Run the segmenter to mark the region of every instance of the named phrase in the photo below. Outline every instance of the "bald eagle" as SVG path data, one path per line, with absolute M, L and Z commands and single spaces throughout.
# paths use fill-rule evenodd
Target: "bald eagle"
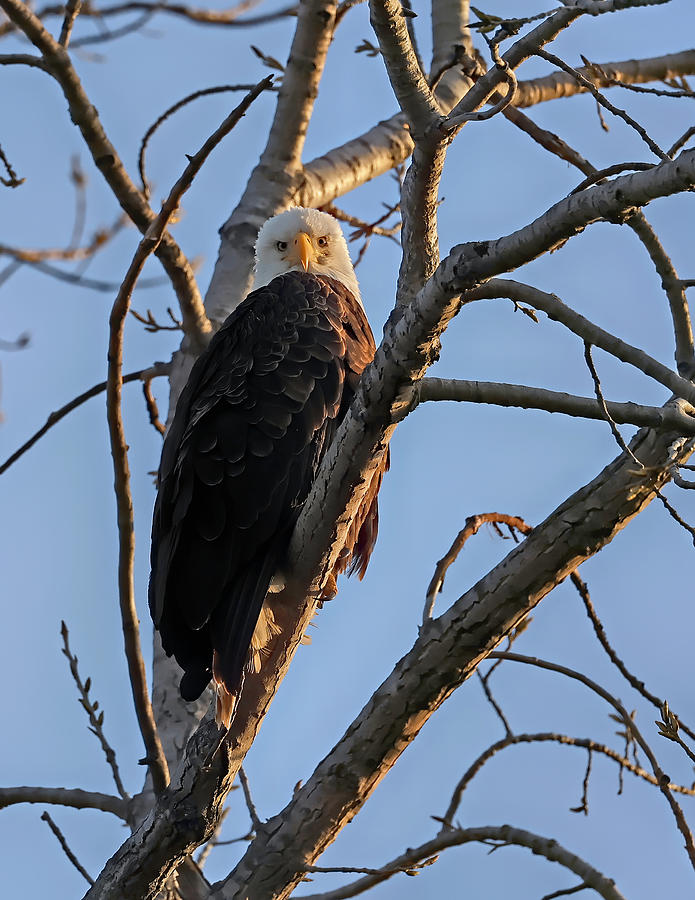
M 167 655 L 174 655 L 184 672 L 179 687 L 183 700 L 196 700 L 213 679 L 217 690 L 217 721 L 229 727 L 246 671 L 259 670 L 264 653 L 279 630 L 266 600 L 267 592 L 281 590 L 290 536 L 324 455 L 349 406 L 362 371 L 375 355 L 374 339 L 365 314 L 356 277 L 340 226 L 332 216 L 312 209 L 293 208 L 265 222 L 257 239 L 254 291 L 232 312 L 195 365 L 180 399 L 163 448 L 153 522 L 149 598 L 151 614 Z M 377 495 L 386 459 L 366 496 L 329 580 L 328 594 L 334 592 L 336 576 L 347 569 L 363 577 L 378 533 Z

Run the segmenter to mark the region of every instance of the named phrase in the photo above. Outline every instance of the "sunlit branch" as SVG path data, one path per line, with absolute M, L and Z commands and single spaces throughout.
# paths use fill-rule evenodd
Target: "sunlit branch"
M 22 786 L 20 787 L 0 788 L 0 809 L 6 807 L 20 803 L 60 805 L 77 809 L 93 809 L 110 813 L 125 821 L 128 817 L 128 809 L 126 801 L 119 797 L 105 794 L 78 789 L 37 787 Z
M 540 410 L 594 420 L 604 420 L 603 412 L 595 399 L 523 385 L 425 377 L 418 387 L 418 402 L 437 401 L 453 401 L 492 404 L 498 406 Z M 611 416 L 617 423 L 651 427 L 695 436 L 695 417 L 683 412 L 680 408 L 668 406 L 661 407 L 645 406 L 630 402 L 623 403 L 607 401 L 607 407 Z

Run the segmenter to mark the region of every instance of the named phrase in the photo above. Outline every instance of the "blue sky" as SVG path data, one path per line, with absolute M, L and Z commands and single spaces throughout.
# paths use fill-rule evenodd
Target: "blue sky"
M 426 404 L 399 426 L 392 445 L 392 467 L 382 489 L 380 539 L 364 582 L 342 582 L 338 598 L 321 612 L 311 647 L 301 647 L 246 764 L 259 814 L 267 818 L 285 805 L 415 639 L 431 571 L 469 514 L 497 510 L 538 523 L 571 493 L 596 475 L 618 452 L 607 425 L 532 412 L 453 404 Z M 6 688 L 0 783 L 59 785 L 111 792 L 109 772 L 79 704 L 60 648 L 59 621 L 66 620 L 84 678 L 90 675 L 129 790 L 139 790 L 142 749 L 130 700 L 118 615 L 115 509 L 103 397 L 98 397 L 60 423 L 0 480 L 4 540 L 0 544 L 4 626 L 0 634 L 0 663 Z M 509 748 L 488 764 L 469 789 L 458 816 L 463 825 L 511 824 L 553 837 L 610 876 L 630 900 L 686 895 L 694 877 L 662 795 L 628 775 L 620 797 L 615 764 L 594 758 L 587 817 L 567 811 L 579 803 L 586 755 L 573 747 Z M 139 34 L 78 52 L 75 64 L 107 130 L 133 175 L 141 136 L 164 108 L 199 87 L 259 80 L 266 72 L 248 45 L 284 60 L 293 20 L 248 31 L 196 27 L 159 15 Z M 654 504 L 582 570 L 610 637 L 629 666 L 690 722 L 695 721 L 691 668 L 694 613 L 686 581 L 693 555 L 692 540 Z M 0 337 L 32 336 L 27 350 L 0 354 L 0 456 L 3 460 L 55 409 L 105 376 L 108 311 L 114 297 L 57 282 L 24 267 L 0 287 Z M 64 246 L 72 231 L 74 195 L 67 177 L 72 154 L 78 155 L 89 177 L 86 236 L 117 217 L 118 207 L 88 157 L 56 85 L 40 71 L 3 68 L 0 143 L 26 184 L 0 193 L 0 242 L 25 247 Z M 360 814 L 321 859 L 323 865 L 375 866 L 433 836 L 456 780 L 478 753 L 503 733 L 473 678 L 436 714 Z M 440 211 L 442 253 L 458 242 L 499 237 L 529 222 L 582 179 L 500 118 L 465 128 L 448 153 Z M 574 239 L 560 252 L 531 264 L 516 277 L 551 291 L 597 323 L 671 365 L 674 353 L 667 304 L 653 267 L 631 231 L 602 223 Z M 533 384 L 588 395 L 592 390 L 581 341 L 541 316 L 537 326 L 502 300 L 467 306 L 444 335 L 442 355 L 433 375 Z M 377 900 L 442 896 L 529 900 L 577 881 L 570 874 L 515 847 L 493 854 L 476 845 L 448 851 L 419 878 L 396 877 L 372 892 Z M 352 51 L 370 32 L 366 5 L 348 14 L 333 45 L 307 141 L 306 160 L 365 130 L 396 109 L 381 61 Z M 190 258 L 198 259 L 201 289 L 208 285 L 218 248 L 217 230 L 236 203 L 264 141 L 274 103 L 263 96 L 207 164 L 187 196 L 174 234 Z M 517 649 L 577 667 L 612 690 L 632 709 L 671 778 L 689 784 L 692 768 L 650 725 L 655 716 L 621 681 L 597 648 L 575 592 L 564 583 L 541 604 Z M 555 731 L 621 745 L 607 707 L 579 686 L 507 663 L 493 677 L 493 688 L 515 731 Z M 637 58 L 688 49 L 695 20 L 690 0 L 676 0 L 664 6 L 581 20 L 552 47 L 570 63 Z M 4 892 L 16 898 L 79 897 L 86 888 L 31 805 L 0 812 Z M 123 390 L 137 530 L 136 588 L 148 658 L 151 633 L 145 600 L 149 527 L 161 438 L 149 424 L 138 385 Z M 598 166 L 652 158 L 638 137 L 615 118 L 602 131 L 591 98 L 579 97 L 529 110 L 534 121 L 560 134 Z M 203 99 L 166 122 L 150 144 L 148 170 L 158 204 L 186 162 L 237 101 L 230 94 Z M 126 835 L 123 826 L 104 813 L 50 809 L 85 867 L 95 876 Z M 375 240 L 357 272 L 376 336 L 393 302 L 400 250 L 391 241 Z M 686 195 L 652 204 L 647 211 L 682 277 L 692 278 L 693 198 Z M 628 109 L 667 147 L 692 123 L 692 100 L 661 100 L 613 91 L 610 99 Z M 509 544 L 483 531 L 451 570 L 437 608 L 442 610 L 508 552 Z M 666 391 L 597 350 L 595 354 L 607 398 L 660 404 Z M 132 318 L 126 331 L 126 372 L 169 358 L 179 339 L 172 333 L 149 334 Z M 139 238 L 130 227 L 90 264 L 87 274 L 119 283 Z M 396 183 L 387 175 L 339 202 L 367 219 L 396 198 Z M 136 291 L 134 306 L 163 320 L 174 297 L 165 283 Z M 222 837 L 233 838 L 249 830 L 240 792 L 235 792 Z M 240 844 L 213 850 L 205 871 L 214 880 L 235 864 Z M 668 494 L 686 519 L 695 523 L 694 498 L 669 487 Z M 536 11 L 536 7 L 498 0 L 489 10 L 502 16 Z M 297 894 L 327 890 L 345 879 L 325 874 Z M 427 54 L 428 25 L 425 5 L 417 3 L 420 45 Z M 531 60 L 518 74 L 523 79 L 549 71 L 546 63 Z M 3 53 L 27 49 L 20 41 L 5 38 Z M 149 262 L 145 276 L 160 277 L 157 261 Z M 155 385 L 164 408 L 165 384 Z

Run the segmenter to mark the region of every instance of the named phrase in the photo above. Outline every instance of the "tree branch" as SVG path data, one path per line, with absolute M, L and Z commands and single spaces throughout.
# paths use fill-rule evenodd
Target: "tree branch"
M 124 326 L 133 289 L 148 256 L 156 250 L 181 199 L 210 153 L 238 122 L 252 103 L 272 82 L 273 76 L 268 76 L 256 85 L 195 154 L 166 199 L 159 214 L 150 226 L 141 241 L 115 300 L 110 317 L 109 360 L 107 384 L 107 413 L 114 468 L 118 515 L 119 549 L 119 595 L 128 668 L 138 721 L 147 751 L 146 759 L 156 793 L 163 791 L 169 780 L 168 765 L 158 734 L 150 700 L 140 646 L 137 614 L 135 605 L 133 577 L 134 535 L 132 500 L 129 485 L 129 471 L 120 400 Z
M 528 386 L 500 383 L 426 377 L 420 382 L 417 392 L 417 402 L 448 401 L 487 403 L 499 406 L 542 410 L 582 418 L 606 421 L 600 406 L 594 398 L 584 397 Z M 644 406 L 630 402 L 622 403 L 609 401 L 606 405 L 611 416 L 617 423 L 644 426 L 695 436 L 695 409 L 693 415 L 678 408 L 668 406 L 660 407 Z
M 37 17 L 21 0 L 0 0 L 0 6 L 11 20 L 41 52 L 45 68 L 59 84 L 67 101 L 72 120 L 78 127 L 92 155 L 95 164 L 106 180 L 119 203 L 140 231 L 144 234 L 155 218 L 155 214 L 128 175 L 113 145 L 109 140 L 98 117 L 96 109 L 87 96 L 64 48 L 56 42 Z M 206 316 L 193 272 L 185 256 L 171 235 L 167 232 L 158 246 L 157 253 L 170 279 L 180 304 L 186 333 L 195 347 L 200 350 L 204 347 L 211 332 L 211 326 Z
M 471 673 L 497 642 L 512 630 L 548 592 L 582 561 L 607 544 L 655 495 L 655 489 L 669 477 L 661 468 L 671 456 L 672 437 L 641 432 L 631 444 L 651 469 L 635 474 L 633 461 L 623 454 L 591 483 L 572 496 L 503 561 L 441 616 L 427 624 L 410 652 L 398 664 L 342 738 L 284 810 L 269 821 L 264 833 L 256 838 L 231 876 L 219 888 L 215 898 L 232 898 L 242 885 L 252 900 L 276 889 L 278 898 L 284 898 L 301 877 L 302 867 L 316 858 L 358 810 L 433 712 Z
M 54 835 L 56 837 L 68 859 L 71 863 L 90 885 L 94 885 L 94 880 L 84 868 L 70 848 L 64 836 L 47 811 L 44 811 L 41 816 L 41 819 L 46 822 Z
M 525 302 L 546 313 L 551 320 L 559 322 L 588 343 L 596 346 L 624 362 L 633 366 L 660 383 L 677 395 L 695 405 L 695 389 L 690 381 L 683 378 L 641 350 L 630 345 L 600 328 L 562 302 L 559 298 L 531 286 L 507 279 L 492 278 L 481 286 L 466 292 L 464 302 L 504 296 L 517 302 Z
M 523 663 L 558 673 L 582 683 L 612 706 L 622 719 L 626 729 L 648 758 L 655 778 L 671 809 L 678 827 L 685 841 L 685 847 L 693 869 L 695 869 L 695 843 L 680 806 L 673 796 L 670 787 L 670 780 L 660 767 L 653 752 L 637 727 L 633 719 L 622 704 L 598 684 L 581 673 L 567 667 L 544 660 L 507 651 L 502 652 L 494 651 L 489 654 L 490 658 L 501 659 Z
M 301 156 L 328 49 L 333 35 L 337 0 L 306 0 L 299 8 L 297 25 L 287 61 L 267 142 L 258 164 L 252 173 L 239 203 L 221 230 L 221 246 L 211 283 L 206 296 L 206 308 L 212 320 L 221 321 L 244 299 L 250 287 L 255 241 L 260 227 L 266 219 L 286 208 L 294 200 L 301 181 Z
M 516 845 L 526 847 L 549 861 L 556 862 L 578 875 L 588 887 L 592 888 L 605 900 L 626 900 L 616 887 L 613 880 L 604 875 L 583 860 L 560 845 L 555 840 L 507 825 L 460 829 L 442 833 L 432 840 L 416 848 L 408 850 L 385 865 L 382 869 L 342 888 L 320 894 L 305 895 L 301 900 L 341 900 L 361 894 L 398 873 L 411 871 L 425 860 L 429 861 L 444 849 L 473 842 L 501 842 L 498 846 Z
M 590 739 L 572 737 L 562 734 L 543 732 L 543 733 L 507 735 L 486 749 L 468 768 L 454 789 L 450 803 L 442 819 L 443 824 L 446 829 L 453 827 L 453 821 L 461 802 L 464 791 L 488 761 L 502 749 L 520 744 L 537 743 L 555 743 L 565 746 L 574 746 L 604 755 L 617 763 L 621 769 L 625 769 L 653 785 L 658 786 L 657 778 L 611 748 Z M 695 795 L 695 788 L 690 788 L 675 784 L 669 784 L 670 790 L 690 796 Z
M 4 462 L 0 466 L 0 476 L 25 453 L 60 420 L 91 398 L 105 391 L 108 383 L 104 381 L 95 385 L 72 400 L 59 409 L 50 413 L 44 425 L 36 432 Z M 123 376 L 122 380 L 123 384 L 139 380 L 149 379 L 169 373 L 169 363 L 155 363 L 151 368 L 136 371 Z
M 295 199 L 298 204 L 306 206 L 321 206 L 386 172 L 405 161 L 412 151 L 412 140 L 404 127 L 405 116 L 398 114 L 375 126 L 364 134 L 318 157 L 304 167 L 304 181 Z M 640 60 L 630 60 L 600 64 L 600 68 L 624 83 L 640 83 L 663 80 L 695 73 L 695 49 L 681 52 Z M 583 88 L 565 73 L 519 82 L 512 103 L 514 107 L 522 108 L 584 92 Z M 443 110 L 448 111 L 470 85 L 470 80 L 452 69 L 447 73 L 452 83 L 435 92 Z M 578 72 L 592 79 L 592 72 L 584 66 Z M 602 87 L 611 87 L 594 76 L 592 81 Z
M 128 806 L 126 801 L 120 797 L 78 789 L 56 788 L 22 786 L 18 787 L 0 788 L 0 809 L 20 803 L 35 803 L 60 805 L 77 809 L 94 809 L 113 814 L 124 821 L 128 821 Z

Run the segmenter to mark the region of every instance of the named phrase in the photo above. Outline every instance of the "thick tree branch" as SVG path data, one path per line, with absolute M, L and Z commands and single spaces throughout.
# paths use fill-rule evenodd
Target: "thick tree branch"
M 107 865 L 89 899 L 128 895 L 149 897 L 178 863 L 212 832 L 230 783 L 255 735 L 312 612 L 323 583 L 344 543 L 344 535 L 398 420 L 408 413 L 414 386 L 430 365 L 439 336 L 460 306 L 459 293 L 495 275 L 526 263 L 604 216 L 616 217 L 634 206 L 690 187 L 695 181 L 695 151 L 685 151 L 676 161 L 660 164 L 648 172 L 629 175 L 558 203 L 536 222 L 499 240 L 456 247 L 409 307 L 387 325 L 384 341 L 364 374 L 351 409 L 325 457 L 294 534 L 290 554 L 292 569 L 287 590 L 272 600 L 284 631 L 259 677 L 249 677 L 233 727 L 218 753 L 220 734 L 212 724 L 204 725 L 190 744 L 180 772 L 141 827 Z M 673 434 L 638 434 L 632 445 L 647 468 L 635 474 L 633 460 L 620 456 L 597 480 L 572 497 L 453 609 L 432 622 L 351 729 L 348 738 L 321 765 L 287 808 L 253 844 L 219 895 L 231 897 L 242 883 L 250 898 L 267 897 L 270 885 L 282 899 L 296 886 L 307 862 L 311 863 L 359 808 L 434 710 L 472 672 L 479 661 L 570 571 L 598 550 L 653 498 L 655 490 L 669 478 L 667 468 L 689 455 L 690 443 L 674 444 Z
M 588 343 L 596 346 L 626 363 L 630 364 L 683 398 L 695 405 L 695 386 L 641 350 L 630 345 L 594 324 L 562 302 L 557 296 L 541 291 L 537 288 L 508 279 L 493 278 L 477 288 L 473 288 L 464 294 L 464 302 L 504 296 L 516 302 L 524 302 L 546 313 L 551 320 L 559 322 Z
M 111 813 L 124 821 L 128 821 L 128 806 L 126 801 L 120 797 L 78 789 L 35 787 L 22 786 L 20 787 L 0 788 L 0 809 L 12 805 L 22 803 L 36 803 L 58 805 L 79 809 L 94 809 Z
M 492 404 L 497 406 L 536 409 L 582 418 L 605 421 L 601 408 L 596 399 L 522 385 L 426 377 L 420 383 L 417 394 L 417 402 L 438 401 L 454 401 Z M 644 426 L 695 436 L 695 408 L 692 415 L 672 406 L 659 407 L 645 406 L 634 403 L 607 402 L 607 407 L 611 416 L 617 423 Z
M 636 60 L 626 60 L 609 63 L 601 63 L 596 67 L 578 67 L 576 71 L 591 81 L 596 87 L 603 88 L 611 87 L 614 80 L 627 84 L 638 84 L 667 81 L 691 74 L 695 71 L 695 50 L 686 50 L 681 52 Z M 568 73 L 556 73 L 520 83 L 514 105 L 522 108 L 583 93 L 587 90 Z M 599 75 L 600 70 L 606 77 Z
M 298 204 L 306 206 L 320 206 L 327 203 L 401 164 L 412 152 L 412 140 L 404 127 L 405 117 L 400 113 L 375 126 L 364 134 L 308 163 L 304 168 L 304 182 L 295 199 Z M 639 60 L 630 60 L 600 64 L 600 68 L 613 78 L 625 83 L 641 83 L 665 80 L 695 73 L 695 49 Z M 519 82 L 512 103 L 514 107 L 527 107 L 584 92 L 583 88 L 569 76 L 563 73 Z M 470 85 L 470 81 L 458 72 L 452 70 L 446 74 L 453 83 L 434 92 L 444 111 L 448 111 Z M 611 87 L 586 68 L 576 69 L 601 87 Z

